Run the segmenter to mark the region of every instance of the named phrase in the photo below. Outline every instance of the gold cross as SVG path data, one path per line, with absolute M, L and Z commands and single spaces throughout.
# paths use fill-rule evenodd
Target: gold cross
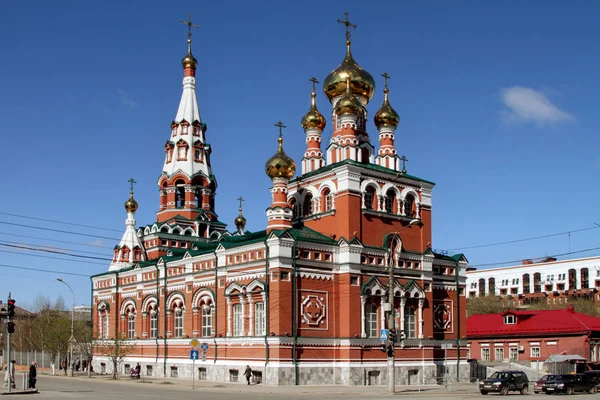
M 286 128 L 285 124 L 284 126 L 282 122 L 283 121 L 278 121 L 274 126 L 280 127 L 279 128 L 279 137 L 282 137 L 282 128 Z
M 312 90 L 315 91 L 315 84 L 318 84 L 319 82 L 314 76 L 309 79 L 309 81 L 313 82 L 312 83 Z
M 408 160 L 404 154 L 401 158 L 400 156 L 400 160 L 402 160 L 403 164 L 402 172 L 404 175 L 407 171 L 405 167 L 405 162 L 409 161 Z
M 387 88 L 387 80 L 392 78 L 386 73 L 388 72 L 385 72 L 380 76 L 384 77 L 384 87 Z
M 242 202 L 246 200 L 242 198 L 244 197 L 239 196 L 241 197 L 237 198 L 238 201 L 239 199 L 240 204 L 239 209 L 242 210 Z
M 134 179 L 135 178 L 131 178 L 127 181 L 130 183 L 130 190 L 133 194 L 134 184 L 137 183 Z
M 350 41 L 350 28 L 352 28 L 356 29 L 357 27 L 357 25 L 353 24 L 349 21 L 349 14 L 347 11 L 343 14 L 345 14 L 345 20 L 338 19 L 337 22 L 345 25 L 346 29 L 346 40 L 349 41 Z
M 188 37 L 190 40 L 192 35 L 191 31 L 191 28 L 199 28 L 199 26 L 195 24 L 192 23 L 191 18 L 191 14 L 188 14 L 188 20 L 186 21 L 182 19 L 181 18 L 180 22 L 187 25 L 188 27 Z

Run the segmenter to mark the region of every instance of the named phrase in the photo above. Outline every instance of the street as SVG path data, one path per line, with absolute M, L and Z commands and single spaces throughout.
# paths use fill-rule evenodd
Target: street
M 385 387 L 310 386 L 290 387 L 273 387 L 260 385 L 228 384 L 208 382 L 196 382 L 193 390 L 191 381 L 170 379 L 164 380 L 138 380 L 134 381 L 124 378 L 114 381 L 104 376 L 90 378 L 40 375 L 38 381 L 39 394 L 32 395 L 36 399 L 77 399 L 96 400 L 125 399 L 129 400 L 144 399 L 152 399 L 163 400 L 167 398 L 175 400 L 197 397 L 219 400 L 237 400 L 242 396 L 247 400 L 271 399 L 275 400 L 318 399 L 334 396 L 359 399 L 373 399 L 407 397 L 435 398 L 435 400 L 476 399 L 482 400 L 482 395 L 478 392 L 476 384 L 463 384 L 453 385 L 452 392 L 448 392 L 442 387 L 423 387 L 421 391 L 416 387 L 400 386 L 395 395 L 387 395 Z M 596 398 L 598 395 L 578 394 L 582 400 Z M 530 394 L 526 397 L 547 397 L 543 394 Z M 510 393 L 508 397 L 524 397 L 516 393 Z M 493 394 L 489 397 L 499 396 Z

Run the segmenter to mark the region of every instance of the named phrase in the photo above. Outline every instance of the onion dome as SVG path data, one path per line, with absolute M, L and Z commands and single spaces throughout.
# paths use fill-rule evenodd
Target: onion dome
M 347 83 L 345 89 L 345 93 L 339 100 L 336 104 L 334 110 L 337 115 L 352 114 L 356 115 L 360 115 L 364 107 L 356 97 L 351 91 L 351 84 Z M 349 82 L 351 78 L 348 75 L 347 82 Z
M 266 173 L 271 179 L 276 178 L 282 178 L 291 179 L 295 173 L 296 169 L 295 163 L 284 151 L 282 146 L 283 140 L 281 133 L 278 139 L 279 146 L 277 151 L 274 156 L 269 159 L 266 163 L 265 168 Z
M 188 51 L 186 55 L 182 60 L 182 64 L 184 68 L 196 68 L 197 64 L 197 61 L 192 54 L 191 49 L 191 40 L 192 39 L 188 38 Z
M 325 79 L 323 86 L 324 91 L 330 102 L 335 98 L 344 94 L 346 87 L 346 81 L 349 76 L 350 79 L 350 89 L 353 94 L 365 97 L 367 101 L 371 99 L 374 93 L 375 87 L 375 82 L 373 77 L 359 65 L 354 61 L 350 48 L 351 40 L 346 40 L 347 52 L 345 57 L 341 64 L 330 73 Z
M 235 220 L 234 221 L 235 225 L 239 232 L 243 232 L 247 222 L 245 218 L 242 214 L 242 210 L 240 207 L 239 212 L 239 214 Z
M 132 192 L 131 190 L 129 199 L 125 202 L 124 206 L 127 212 L 130 213 L 135 213 L 138 208 L 138 204 L 136 200 L 133 197 L 133 190 Z
M 323 130 L 326 124 L 326 121 L 324 117 L 318 110 L 316 106 L 316 93 L 313 88 L 311 95 L 311 106 L 309 110 L 302 119 L 301 124 L 304 130 L 309 129 L 315 128 L 321 130 Z
M 388 99 L 388 95 L 389 89 L 386 87 L 384 90 L 384 99 L 383 103 L 381 107 L 377 112 L 374 117 L 374 122 L 377 127 L 378 128 L 386 126 L 390 126 L 397 127 L 399 123 L 400 118 L 397 112 L 393 109 L 389 103 Z

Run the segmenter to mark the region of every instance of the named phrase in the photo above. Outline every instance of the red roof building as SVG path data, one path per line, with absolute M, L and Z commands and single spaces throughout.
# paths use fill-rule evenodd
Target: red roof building
M 576 312 L 571 304 L 567 309 L 547 310 L 513 310 L 504 313 L 473 315 L 467 318 L 467 335 L 469 342 L 469 358 L 484 361 L 526 360 L 533 361 L 544 361 L 550 356 L 556 354 L 578 354 L 593 362 L 599 361 L 598 354 L 600 343 L 600 318 Z

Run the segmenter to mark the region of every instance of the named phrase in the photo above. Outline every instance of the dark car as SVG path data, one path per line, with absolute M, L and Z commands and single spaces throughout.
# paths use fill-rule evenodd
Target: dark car
M 526 374 L 522 371 L 499 371 L 493 373 L 489 378 L 479 383 L 479 389 L 482 395 L 486 395 L 490 392 L 495 392 L 504 395 L 508 394 L 509 391 L 518 391 L 522 394 L 527 394 L 529 386 L 529 380 Z
M 596 384 L 588 375 L 582 374 L 569 374 L 551 375 L 544 384 L 543 387 L 544 392 L 549 395 L 556 393 L 565 393 L 569 395 L 579 392 L 596 393 Z
M 537 394 L 541 392 L 543 392 L 543 385 L 548 379 L 551 375 L 544 375 L 535 382 L 534 387 L 534 393 Z
M 590 371 L 585 371 L 582 373 L 590 377 L 591 380 L 594 381 L 597 391 L 600 386 L 600 370 L 588 370 Z

